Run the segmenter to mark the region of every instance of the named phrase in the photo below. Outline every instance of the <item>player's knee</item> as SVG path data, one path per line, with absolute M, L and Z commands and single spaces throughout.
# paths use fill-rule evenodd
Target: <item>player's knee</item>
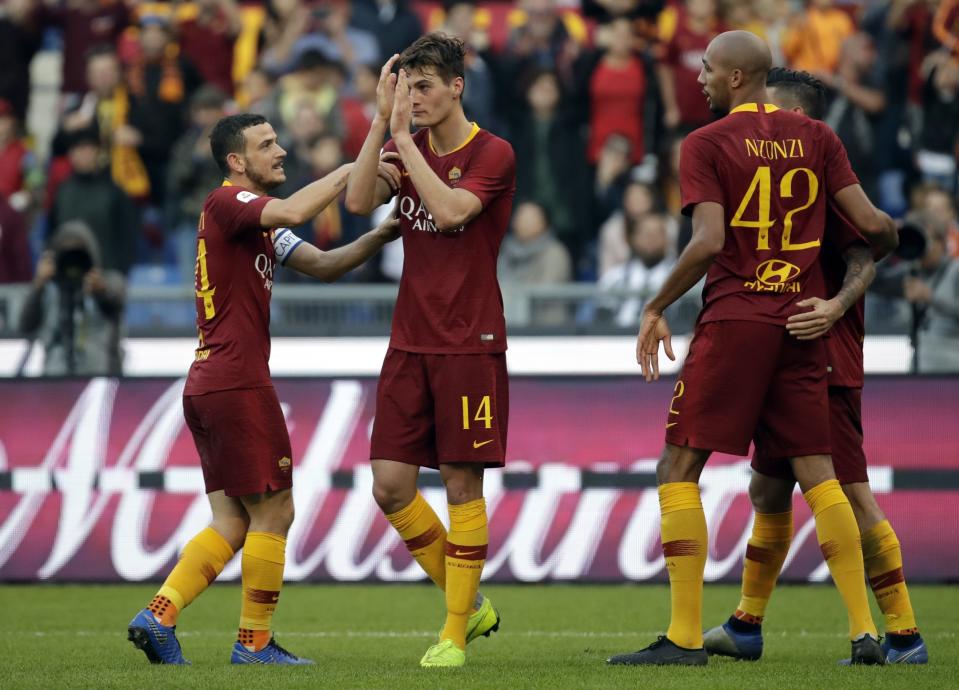
M 687 448 L 681 448 L 667 445 L 657 463 L 656 473 L 659 484 L 679 482 L 689 482 L 698 483 L 704 464 L 709 455 Z
M 843 490 L 850 502 L 860 531 L 864 532 L 886 519 L 884 514 L 877 502 L 868 483 L 850 483 L 842 485 Z
M 224 538 L 234 552 L 238 551 L 243 545 L 245 541 L 249 525 L 249 519 L 237 517 L 229 519 L 214 519 L 210 526 Z
M 801 489 L 805 493 L 826 481 L 834 480 L 836 477 L 831 457 L 827 455 L 816 455 L 795 458 L 791 459 L 793 473 Z
M 444 466 L 441 470 L 441 474 L 447 494 L 447 502 L 452 505 L 459 505 L 483 498 L 483 477 L 482 468 L 468 465 L 456 466 Z
M 748 493 L 755 512 L 766 514 L 771 514 L 787 512 L 791 510 L 792 487 L 785 482 L 764 477 L 754 471 L 750 481 Z
M 399 483 L 379 480 L 374 482 L 372 492 L 375 501 L 385 515 L 389 515 L 398 512 L 411 503 L 415 495 L 415 485 L 410 491 L 411 488 Z

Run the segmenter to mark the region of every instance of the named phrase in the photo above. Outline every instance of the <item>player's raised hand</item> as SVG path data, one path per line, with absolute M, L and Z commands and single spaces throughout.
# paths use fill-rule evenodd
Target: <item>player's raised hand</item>
M 660 341 L 662 341 L 666 356 L 671 360 L 676 361 L 671 345 L 671 331 L 663 314 L 650 311 L 644 311 L 636 346 L 636 358 L 641 367 L 644 378 L 646 382 L 658 380 L 659 376 L 658 354 Z
M 394 101 L 394 95 L 398 76 L 392 73 L 393 66 L 399 58 L 399 54 L 395 54 L 389 58 L 382 68 L 378 84 L 376 90 L 377 114 L 382 120 L 389 121 L 391 117 Z
M 816 297 L 812 297 L 796 303 L 798 307 L 812 307 L 809 311 L 802 312 L 789 317 L 786 326 L 789 333 L 800 340 L 812 340 L 826 334 L 836 321 L 843 316 L 843 310 L 841 304 L 834 300 L 824 300 Z
M 392 194 L 396 194 L 399 190 L 401 184 L 402 178 L 400 170 L 393 162 L 401 159 L 398 153 L 394 152 L 386 152 L 381 155 L 378 165 L 378 177 L 382 178 L 390 187 Z
M 393 137 L 409 134 L 412 117 L 412 103 L 407 74 L 404 69 L 400 69 L 397 77 L 393 107 L 390 123 L 390 130 Z

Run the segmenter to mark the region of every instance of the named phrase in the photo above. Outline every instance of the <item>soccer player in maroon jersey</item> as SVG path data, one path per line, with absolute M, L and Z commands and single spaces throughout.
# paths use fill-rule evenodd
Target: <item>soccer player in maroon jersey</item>
M 866 575 L 885 620 L 886 636 L 883 643 L 887 663 L 928 664 L 928 650 L 919 632 L 903 574 L 901 549 L 896 535 L 879 506 L 868 483 L 867 464 L 862 445 L 861 398 L 863 383 L 864 296 L 843 314 L 839 309 L 823 314 L 824 323 L 808 334 L 800 328 L 798 337 L 816 337 L 822 325 L 830 329 L 826 336 L 832 457 L 837 479 L 851 504 L 860 530 Z M 727 622 L 704 633 L 704 645 L 707 652 L 743 659 L 759 659 L 763 649 L 761 627 L 765 611 L 792 540 L 792 497 L 795 481 L 787 464 L 766 455 L 757 446 L 753 459 L 753 474 L 749 492 L 757 516 L 745 556 L 741 602 Z M 771 102 L 784 109 L 821 119 L 825 109 L 825 89 L 821 82 L 807 73 L 775 67 L 767 77 L 767 92 Z M 828 294 L 839 291 L 847 265 L 834 243 L 827 241 L 820 255 Z M 830 204 L 826 227 L 849 225 L 839 210 Z M 795 314 L 786 325 L 788 329 L 800 322 Z
M 671 586 L 672 617 L 668 633 L 642 651 L 610 658 L 610 664 L 707 664 L 700 620 L 707 533 L 697 480 L 712 451 L 746 455 L 751 439 L 763 439 L 772 454 L 788 459 L 814 515 L 823 554 L 849 614 L 852 659 L 858 663 L 882 663 L 883 657 L 866 599 L 862 556 L 853 510 L 835 479 L 830 456 L 825 348 L 821 338 L 800 341 L 786 330 L 787 319 L 806 299 L 826 296 L 818 255 L 823 240 L 827 199 L 833 198 L 862 234 L 888 247 L 896 244 L 895 225 L 868 203 L 837 136 L 825 125 L 766 103 L 765 80 L 772 63 L 768 46 L 751 32 L 735 31 L 721 34 L 708 46 L 699 79 L 711 109 L 727 116 L 694 132 L 683 143 L 680 166 L 683 211 L 692 215 L 693 237 L 658 295 L 646 307 L 637 341 L 637 358 L 647 381 L 657 378 L 659 341 L 673 359 L 669 329 L 662 312 L 705 275 L 704 302 L 684 366 L 668 408 L 665 449 L 658 465 L 662 543 Z M 846 307 L 863 286 L 864 272 L 850 271 L 837 299 Z
M 483 468 L 503 466 L 508 422 L 508 385 L 505 359 L 506 341 L 502 300 L 496 276 L 496 258 L 509 221 L 515 187 L 515 160 L 511 145 L 466 119 L 462 106 L 464 83 L 464 44 L 458 39 L 430 33 L 384 64 L 377 90 L 378 110 L 349 181 L 346 204 L 353 213 L 367 213 L 391 197 L 391 189 L 376 177 L 379 150 L 388 126 L 393 139 L 384 148 L 403 170 L 397 205 L 404 250 L 404 263 L 390 341 L 379 381 L 371 447 L 375 499 L 418 563 L 445 593 L 447 617 L 438 641 L 420 660 L 423 667 L 451 667 L 464 665 L 466 643 L 498 629 L 499 617 L 491 602 L 477 593 L 488 544 L 487 514 L 483 492 Z M 449 533 L 416 488 L 420 467 L 438 468 L 446 489 L 450 523 Z
M 232 663 L 304 664 L 313 662 L 290 654 L 272 640 L 271 621 L 282 587 L 287 532 L 293 519 L 292 486 L 292 452 L 284 417 L 270 378 L 270 301 L 275 270 L 278 264 L 330 282 L 372 257 L 385 243 L 397 237 L 398 221 L 391 219 L 350 244 L 325 253 L 297 237 L 286 226 L 301 225 L 334 201 L 344 188 L 352 166 L 347 164 L 282 200 L 267 193 L 286 180 L 282 165 L 286 156 L 271 125 L 260 115 L 242 114 L 221 119 L 210 134 L 213 155 L 226 178 L 223 185 L 208 195 L 198 222 L 195 286 L 199 345 L 185 385 L 183 403 L 185 417 L 197 447 L 213 517 L 211 524 L 185 545 L 179 561 L 151 603 L 129 623 L 129 638 L 154 663 L 187 664 L 175 635 L 176 616 L 213 581 L 238 549 L 243 548 L 241 612 L 238 639 L 232 651 Z M 373 167 L 393 186 L 399 185 L 399 171 L 389 163 Z

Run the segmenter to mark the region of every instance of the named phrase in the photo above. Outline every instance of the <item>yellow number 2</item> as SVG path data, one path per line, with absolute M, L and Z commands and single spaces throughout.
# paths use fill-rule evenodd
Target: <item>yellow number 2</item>
M 196 281 L 198 285 L 195 292 L 196 296 L 203 299 L 205 319 L 210 321 L 215 315 L 215 310 L 213 298 L 215 293 L 215 288 L 210 286 L 206 257 L 207 253 L 205 240 L 199 238 L 197 248 L 196 277 Z
M 485 395 L 481 400 L 471 421 L 483 422 L 486 429 L 490 429 L 492 423 L 491 404 L 490 395 Z M 470 429 L 470 406 L 468 396 L 462 396 L 462 409 L 463 429 L 466 430 Z
M 769 229 L 778 221 L 770 217 L 772 185 L 771 172 L 769 166 L 759 166 L 738 208 L 730 222 L 730 227 L 740 227 L 759 228 L 757 250 L 770 250 Z M 803 172 L 808 179 L 809 193 L 807 201 L 802 205 L 788 211 L 783 221 L 783 231 L 781 239 L 781 251 L 796 251 L 820 246 L 820 239 L 796 244 L 791 243 L 791 234 L 793 227 L 793 217 L 798 213 L 812 206 L 818 197 L 819 185 L 817 177 L 810 168 L 795 168 L 789 170 L 782 179 L 779 186 L 779 192 L 781 199 L 792 198 L 792 182 L 797 173 Z M 758 189 L 758 211 L 756 220 L 744 220 L 743 216 L 757 193 Z

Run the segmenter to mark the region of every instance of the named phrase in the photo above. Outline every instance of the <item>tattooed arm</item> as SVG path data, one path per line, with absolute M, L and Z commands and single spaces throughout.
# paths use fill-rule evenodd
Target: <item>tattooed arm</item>
M 845 313 L 852 306 L 862 297 L 876 275 L 876 270 L 871 249 L 864 244 L 856 244 L 849 247 L 843 255 L 846 263 L 846 271 L 842 287 L 831 300 L 823 300 L 819 298 L 809 298 L 796 304 L 800 307 L 812 307 L 809 311 L 793 315 L 787 320 L 787 330 L 800 340 L 810 340 L 824 335 Z

